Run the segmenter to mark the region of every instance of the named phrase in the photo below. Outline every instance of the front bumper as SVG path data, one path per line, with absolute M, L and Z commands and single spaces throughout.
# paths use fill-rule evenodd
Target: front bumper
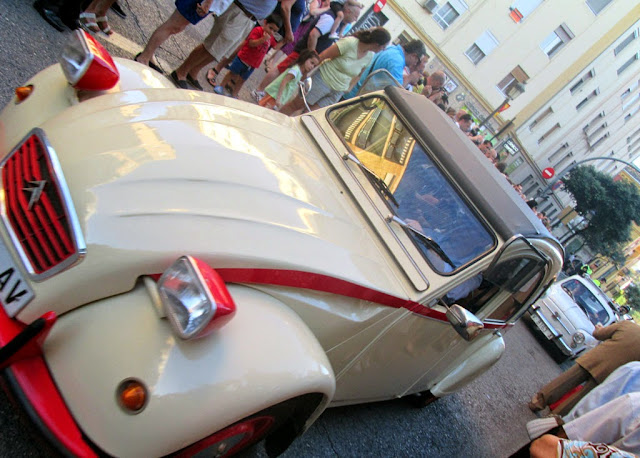
M 549 321 L 535 304 L 530 307 L 529 313 L 532 321 L 537 329 L 549 340 L 553 342 L 564 355 L 571 356 L 575 353 L 566 342 L 562 334 L 556 330 L 554 326 Z
M 5 385 L 14 399 L 20 404 L 24 411 L 43 436 L 60 452 L 65 455 L 92 457 L 97 455 L 91 447 L 85 440 L 83 434 L 76 424 L 61 396 L 51 376 L 42 354 L 24 354 L 16 360 L 12 360 L 10 365 L 4 370 Z M 0 344 L 5 348 L 26 327 L 23 323 L 10 318 L 0 305 Z

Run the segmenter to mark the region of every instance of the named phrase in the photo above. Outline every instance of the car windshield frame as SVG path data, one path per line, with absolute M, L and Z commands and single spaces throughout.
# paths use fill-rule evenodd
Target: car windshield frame
M 603 325 L 608 325 L 612 321 L 612 317 L 607 311 L 608 305 L 603 304 L 593 292 L 584 284 L 575 278 L 564 281 L 561 285 L 561 288 L 565 291 L 585 314 L 589 320 L 594 326 L 599 323 Z M 606 321 L 598 320 L 604 317 L 606 315 Z M 598 311 L 594 305 L 595 303 L 599 307 Z
M 497 246 L 497 237 L 483 217 L 447 172 L 430 149 L 424 145 L 414 128 L 388 98 L 380 94 L 371 94 L 327 110 L 326 119 L 347 149 L 365 169 L 372 172 L 383 182 L 398 202 L 398 207 L 365 172 L 365 177 L 379 192 L 388 209 L 404 223 L 404 231 L 430 267 L 439 274 L 445 276 L 454 274 L 483 258 Z M 445 257 L 438 254 L 438 246 L 446 253 Z M 446 258 L 453 260 L 454 266 L 447 262 Z

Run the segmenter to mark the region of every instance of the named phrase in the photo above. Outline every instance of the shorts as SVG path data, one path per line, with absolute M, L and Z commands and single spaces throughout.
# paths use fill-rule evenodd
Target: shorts
M 196 0 L 176 0 L 175 5 L 178 12 L 187 20 L 192 24 L 195 25 L 208 15 L 202 16 L 197 14 L 196 7 L 199 2 Z
M 285 71 L 290 67 L 295 64 L 299 56 L 299 53 L 295 51 L 292 51 L 282 62 L 277 65 L 277 67 L 279 74 L 283 73 Z
M 268 108 L 273 108 L 276 104 L 276 99 L 271 96 L 271 95 L 268 94 L 263 97 L 262 97 L 258 103 L 260 106 Z
M 345 92 L 343 91 L 336 91 L 327 86 L 322 77 L 320 71 L 316 71 L 312 77 L 312 87 L 306 97 L 307 101 L 309 105 L 317 105 L 320 107 L 325 107 L 337 103 Z
M 220 61 L 224 58 L 230 56 L 246 38 L 255 24 L 238 6 L 232 3 L 226 11 L 222 15 L 215 19 L 213 26 L 209 34 L 205 39 L 203 43 L 204 47 L 215 60 Z
M 229 71 L 234 74 L 239 76 L 245 81 L 248 79 L 255 69 L 243 62 L 240 58 L 236 56 L 232 62 L 229 67 Z

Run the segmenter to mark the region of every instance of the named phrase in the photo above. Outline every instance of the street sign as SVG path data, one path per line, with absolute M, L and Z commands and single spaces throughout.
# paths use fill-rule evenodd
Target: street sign
M 373 11 L 376 13 L 380 12 L 382 8 L 386 5 L 386 1 L 388 0 L 377 0 L 375 4 L 374 5 Z
M 546 167 L 542 172 L 542 177 L 548 180 L 549 179 L 551 179 L 555 174 L 555 172 L 554 168 L 550 167 Z

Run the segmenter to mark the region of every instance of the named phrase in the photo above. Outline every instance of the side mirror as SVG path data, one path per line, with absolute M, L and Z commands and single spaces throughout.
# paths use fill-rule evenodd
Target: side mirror
M 484 327 L 483 323 L 473 314 L 459 305 L 454 303 L 446 312 L 446 316 L 448 320 L 452 325 L 456 332 L 467 341 L 470 341 L 476 338 Z
M 301 95 L 307 112 L 310 112 L 311 110 L 309 106 L 307 101 L 306 96 L 310 91 L 312 87 L 312 81 L 311 77 L 307 77 L 306 79 L 302 80 L 298 83 L 299 85 Z

